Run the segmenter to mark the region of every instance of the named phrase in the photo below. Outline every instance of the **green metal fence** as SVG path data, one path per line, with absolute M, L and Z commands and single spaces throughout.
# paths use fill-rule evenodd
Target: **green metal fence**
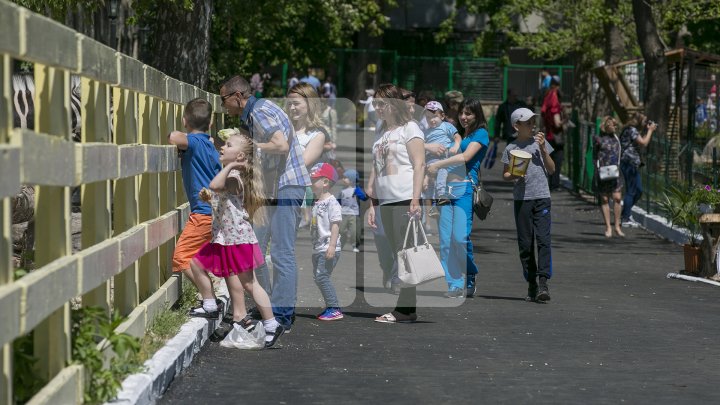
M 642 151 L 642 162 L 641 173 L 643 192 L 641 199 L 636 205 L 650 213 L 663 215 L 658 204 L 667 188 L 671 186 L 687 189 L 703 185 L 712 185 L 716 190 L 720 182 L 720 141 L 717 147 L 713 147 L 714 143 L 713 138 L 718 133 L 713 133 L 703 138 L 680 137 L 680 141 L 660 135 L 654 136 L 645 151 Z M 599 134 L 600 117 L 594 122 L 578 121 L 576 113 L 571 120 L 577 123 L 575 128 L 568 132 L 565 147 L 565 161 L 561 170 L 571 181 L 575 190 L 595 195 L 593 180 L 595 173 L 593 157 L 594 150 L 593 137 Z
M 574 67 L 566 65 L 521 65 L 517 64 L 503 65 L 498 58 L 479 58 L 463 56 L 428 56 L 402 55 L 397 50 L 377 49 L 336 49 L 335 54 L 335 63 L 325 69 L 326 74 L 333 72 L 340 97 L 353 98 L 363 94 L 364 89 L 374 88 L 381 83 L 391 83 L 417 92 L 426 91 L 433 93 L 435 97 L 441 98 L 447 91 L 458 90 L 467 96 L 477 97 L 484 101 L 499 102 L 505 100 L 509 89 L 513 89 L 521 98 L 532 97 L 537 101 L 541 70 L 546 69 L 553 75 L 558 75 L 562 79 L 561 88 L 567 101 L 571 99 L 573 90 L 573 77 Z M 282 68 L 282 85 L 287 86 L 288 65 Z

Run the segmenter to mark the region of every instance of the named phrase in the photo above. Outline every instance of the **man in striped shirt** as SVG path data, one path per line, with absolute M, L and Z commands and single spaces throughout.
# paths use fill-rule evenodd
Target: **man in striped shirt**
M 303 160 L 301 147 L 295 137 L 294 130 L 287 115 L 279 106 L 268 100 L 254 98 L 248 81 L 238 75 L 224 83 L 220 90 L 223 105 L 231 115 L 239 115 L 243 124 L 247 127 L 255 143 L 263 171 L 265 190 L 268 200 L 267 214 L 265 223 L 254 227 L 261 249 L 266 252 L 269 240 L 271 244 L 270 252 L 274 270 L 272 288 L 270 288 L 268 267 L 264 265 L 255 272 L 261 285 L 268 291 L 272 291 L 271 298 L 274 313 L 278 322 L 284 326 L 287 333 L 291 328 L 297 296 L 297 266 L 295 254 L 296 235 L 301 204 L 305 194 L 305 187 L 310 186 L 310 178 Z

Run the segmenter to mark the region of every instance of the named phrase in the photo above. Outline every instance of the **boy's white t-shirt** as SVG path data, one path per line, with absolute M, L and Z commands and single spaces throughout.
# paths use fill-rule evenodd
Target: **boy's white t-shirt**
M 332 223 L 341 223 L 342 219 L 341 206 L 335 197 L 331 196 L 325 199 L 316 201 L 312 210 L 312 223 L 311 232 L 313 243 L 313 250 L 315 253 L 326 252 L 329 246 L 331 231 L 331 227 Z M 336 247 L 336 251 L 341 250 L 341 243 L 340 236 L 338 236 Z
M 377 139 L 372 148 L 376 182 L 375 189 L 380 205 L 409 200 L 413 198 L 413 170 L 406 144 L 411 140 L 417 138 L 424 140 L 424 135 L 417 123 L 411 121 L 406 124 L 390 131 L 386 131 Z

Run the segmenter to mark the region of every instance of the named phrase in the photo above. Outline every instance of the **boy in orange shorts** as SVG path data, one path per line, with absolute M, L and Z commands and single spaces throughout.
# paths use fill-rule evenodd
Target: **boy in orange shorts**
M 190 269 L 190 261 L 204 244 L 212 240 L 212 209 L 209 204 L 199 199 L 199 192 L 204 188 L 208 188 L 211 181 L 221 169 L 218 152 L 215 147 L 212 137 L 208 134 L 211 123 L 212 107 L 208 101 L 197 97 L 186 104 L 182 120 L 187 132 L 174 131 L 169 134 L 168 140 L 171 145 L 176 145 L 180 152 L 183 183 L 186 195 L 190 204 L 191 212 L 187 222 L 176 244 L 173 260 L 173 272 L 180 272 L 195 284 L 195 280 Z

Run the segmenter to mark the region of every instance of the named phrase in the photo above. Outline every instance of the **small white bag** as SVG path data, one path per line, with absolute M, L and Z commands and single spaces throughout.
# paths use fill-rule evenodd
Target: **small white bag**
M 601 166 L 599 161 L 597 162 L 598 170 L 598 176 L 601 181 L 614 180 L 619 178 L 620 174 L 619 165 L 617 164 L 613 165 Z M 618 148 L 618 163 L 620 160 L 622 151 L 620 141 L 616 135 L 614 135 L 617 142 Z
M 397 261 L 398 269 L 398 276 L 403 283 L 408 286 L 415 286 L 445 276 L 444 270 L 438 257 L 433 248 L 429 243 L 422 224 L 417 218 L 411 217 L 406 233 L 403 248 L 398 253 Z M 418 245 L 417 238 L 417 225 L 418 223 L 424 240 L 424 244 Z M 414 246 L 408 247 L 408 237 L 412 227 Z
M 599 177 L 601 181 L 612 180 L 619 178 L 620 173 L 618 165 L 609 165 L 607 166 L 600 166 L 598 171 Z

